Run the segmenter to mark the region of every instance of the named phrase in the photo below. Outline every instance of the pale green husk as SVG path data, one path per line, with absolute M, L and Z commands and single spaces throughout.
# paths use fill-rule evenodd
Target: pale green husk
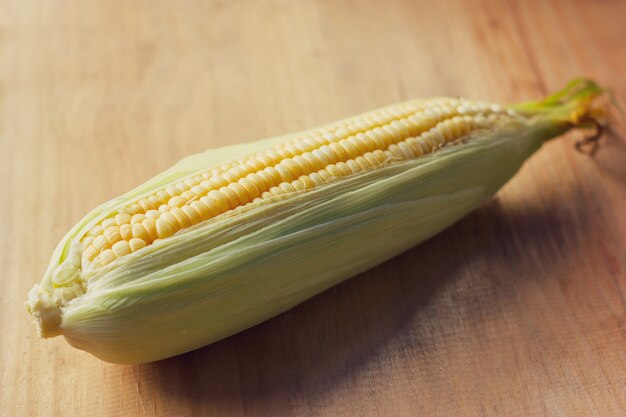
M 516 109 L 528 116 L 526 123 L 473 137 L 430 155 L 403 162 L 392 163 L 385 167 L 330 183 L 322 187 L 276 199 L 270 204 L 221 216 L 122 258 L 103 268 L 82 275 L 88 283 L 86 292 L 60 307 L 49 300 L 56 273 L 66 265 L 71 273 L 72 243 L 97 221 L 128 201 L 174 180 L 284 141 L 285 137 L 214 150 L 188 158 L 137 189 L 92 211 L 60 242 L 44 280 L 32 290 L 27 305 L 43 336 L 63 334 L 70 344 L 107 361 L 119 363 L 139 363 L 157 360 L 198 348 L 252 326 L 290 308 L 324 290 L 394 256 L 445 229 L 494 195 L 517 171 L 526 159 L 548 139 L 565 131 L 579 122 L 590 97 L 600 92 L 595 84 L 587 82 L 567 97 L 520 105 Z

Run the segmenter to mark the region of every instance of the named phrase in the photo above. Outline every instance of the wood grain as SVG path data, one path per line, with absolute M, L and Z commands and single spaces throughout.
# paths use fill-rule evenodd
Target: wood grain
M 0 415 L 5 416 L 535 416 L 626 416 L 626 141 L 623 121 L 616 120 L 594 159 L 574 151 L 575 134 L 547 144 L 491 202 L 434 239 L 263 324 L 208 347 L 158 363 L 136 366 L 110 365 L 69 347 L 62 339 L 38 340 L 21 304 L 29 288 L 41 278 L 56 242 L 86 211 L 154 175 L 186 155 L 212 147 L 300 130 L 411 97 L 439 95 L 465 96 L 507 102 L 539 97 L 582 74 L 609 86 L 624 109 L 626 93 L 626 2 L 620 1 L 362 1 L 155 1 L 1 0 L 0 23 L 0 196 Z

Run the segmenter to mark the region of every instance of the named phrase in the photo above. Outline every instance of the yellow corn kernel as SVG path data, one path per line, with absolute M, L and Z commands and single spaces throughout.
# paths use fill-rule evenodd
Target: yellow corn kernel
M 130 243 L 125 240 L 121 240 L 123 241 L 118 241 L 117 243 L 113 244 L 112 249 L 111 249 L 115 256 L 118 258 L 131 253 L 132 252 L 129 244 Z
M 128 224 L 122 224 L 119 229 L 120 235 L 123 240 L 128 241 L 132 238 L 132 227 L 131 225 L 127 223 Z
M 108 219 L 103 220 L 101 224 L 102 228 L 102 229 L 106 231 L 108 229 L 112 226 L 116 225 L 115 219 L 111 218 L 106 218 Z
M 129 224 L 130 222 L 132 217 L 128 213 L 123 212 L 119 213 L 115 216 L 115 221 L 118 226 L 121 226 L 125 224 Z
M 83 257 L 86 261 L 91 262 L 99 253 L 99 251 L 93 246 L 88 246 L 83 252 Z
M 99 258 L 101 265 L 104 266 L 112 262 L 117 258 L 111 249 L 106 249 L 100 253 Z
M 147 244 L 144 240 L 136 238 L 131 238 L 129 242 L 129 245 L 133 253 L 147 246 Z
M 146 217 L 145 214 L 138 213 L 138 214 L 133 215 L 131 219 L 131 224 L 141 223 L 145 218 Z
M 156 226 L 154 218 L 150 217 L 148 217 L 141 223 L 144 227 L 150 238 L 150 240 L 152 240 L 156 239 L 158 235 L 157 233 Z
M 111 226 L 105 230 L 103 234 L 104 236 L 111 245 L 121 240 L 121 236 L 120 232 L 119 227 L 115 226 Z
M 94 239 L 92 243 L 93 247 L 99 251 L 100 252 L 109 247 L 110 247 L 110 244 L 104 235 L 99 235 L 94 238 Z
M 147 230 L 144 226 L 143 223 L 139 222 L 141 223 L 136 223 L 132 225 L 132 234 L 133 238 L 136 238 L 144 241 L 147 242 L 152 240 Z

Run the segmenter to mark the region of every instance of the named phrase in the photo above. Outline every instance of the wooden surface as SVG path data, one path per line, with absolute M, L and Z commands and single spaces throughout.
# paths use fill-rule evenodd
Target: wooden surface
M 594 159 L 573 150 L 576 134 L 551 142 L 535 155 L 494 200 L 434 239 L 257 327 L 200 350 L 157 363 L 138 366 L 110 365 L 69 347 L 63 339 L 39 340 L 21 305 L 29 288 L 41 278 L 56 242 L 87 210 L 156 174 L 185 155 L 212 147 L 304 129 L 414 96 L 460 95 L 506 102 L 540 97 L 576 76 L 587 75 L 612 88 L 623 108 L 626 91 L 626 1 L 476 1 L 472 2 L 214 1 L 1 1 L 0 20 L 0 416 L 626 416 L 626 136 L 623 121 L 617 121 Z

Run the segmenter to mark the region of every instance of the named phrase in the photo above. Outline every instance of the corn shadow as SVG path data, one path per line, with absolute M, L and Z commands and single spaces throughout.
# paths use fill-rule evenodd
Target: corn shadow
M 579 255 L 590 224 L 584 202 L 561 203 L 555 200 L 542 201 L 537 207 L 506 209 L 495 199 L 439 235 L 379 266 L 347 281 L 262 324 L 201 349 L 156 363 L 136 366 L 133 373 L 146 377 L 141 380 L 153 394 L 179 404 L 183 403 L 196 414 L 203 414 L 210 409 L 224 414 L 241 413 L 242 409 L 283 411 L 288 414 L 289 406 L 298 400 L 313 407 L 338 385 L 364 371 L 392 349 L 401 346 L 404 354 L 419 356 L 419 352 L 437 349 L 440 335 L 430 327 L 438 315 L 452 313 L 455 317 L 476 314 L 498 314 L 489 310 L 514 291 L 512 281 L 538 279 L 535 266 L 541 262 L 545 272 L 549 272 L 551 259 L 562 259 Z

